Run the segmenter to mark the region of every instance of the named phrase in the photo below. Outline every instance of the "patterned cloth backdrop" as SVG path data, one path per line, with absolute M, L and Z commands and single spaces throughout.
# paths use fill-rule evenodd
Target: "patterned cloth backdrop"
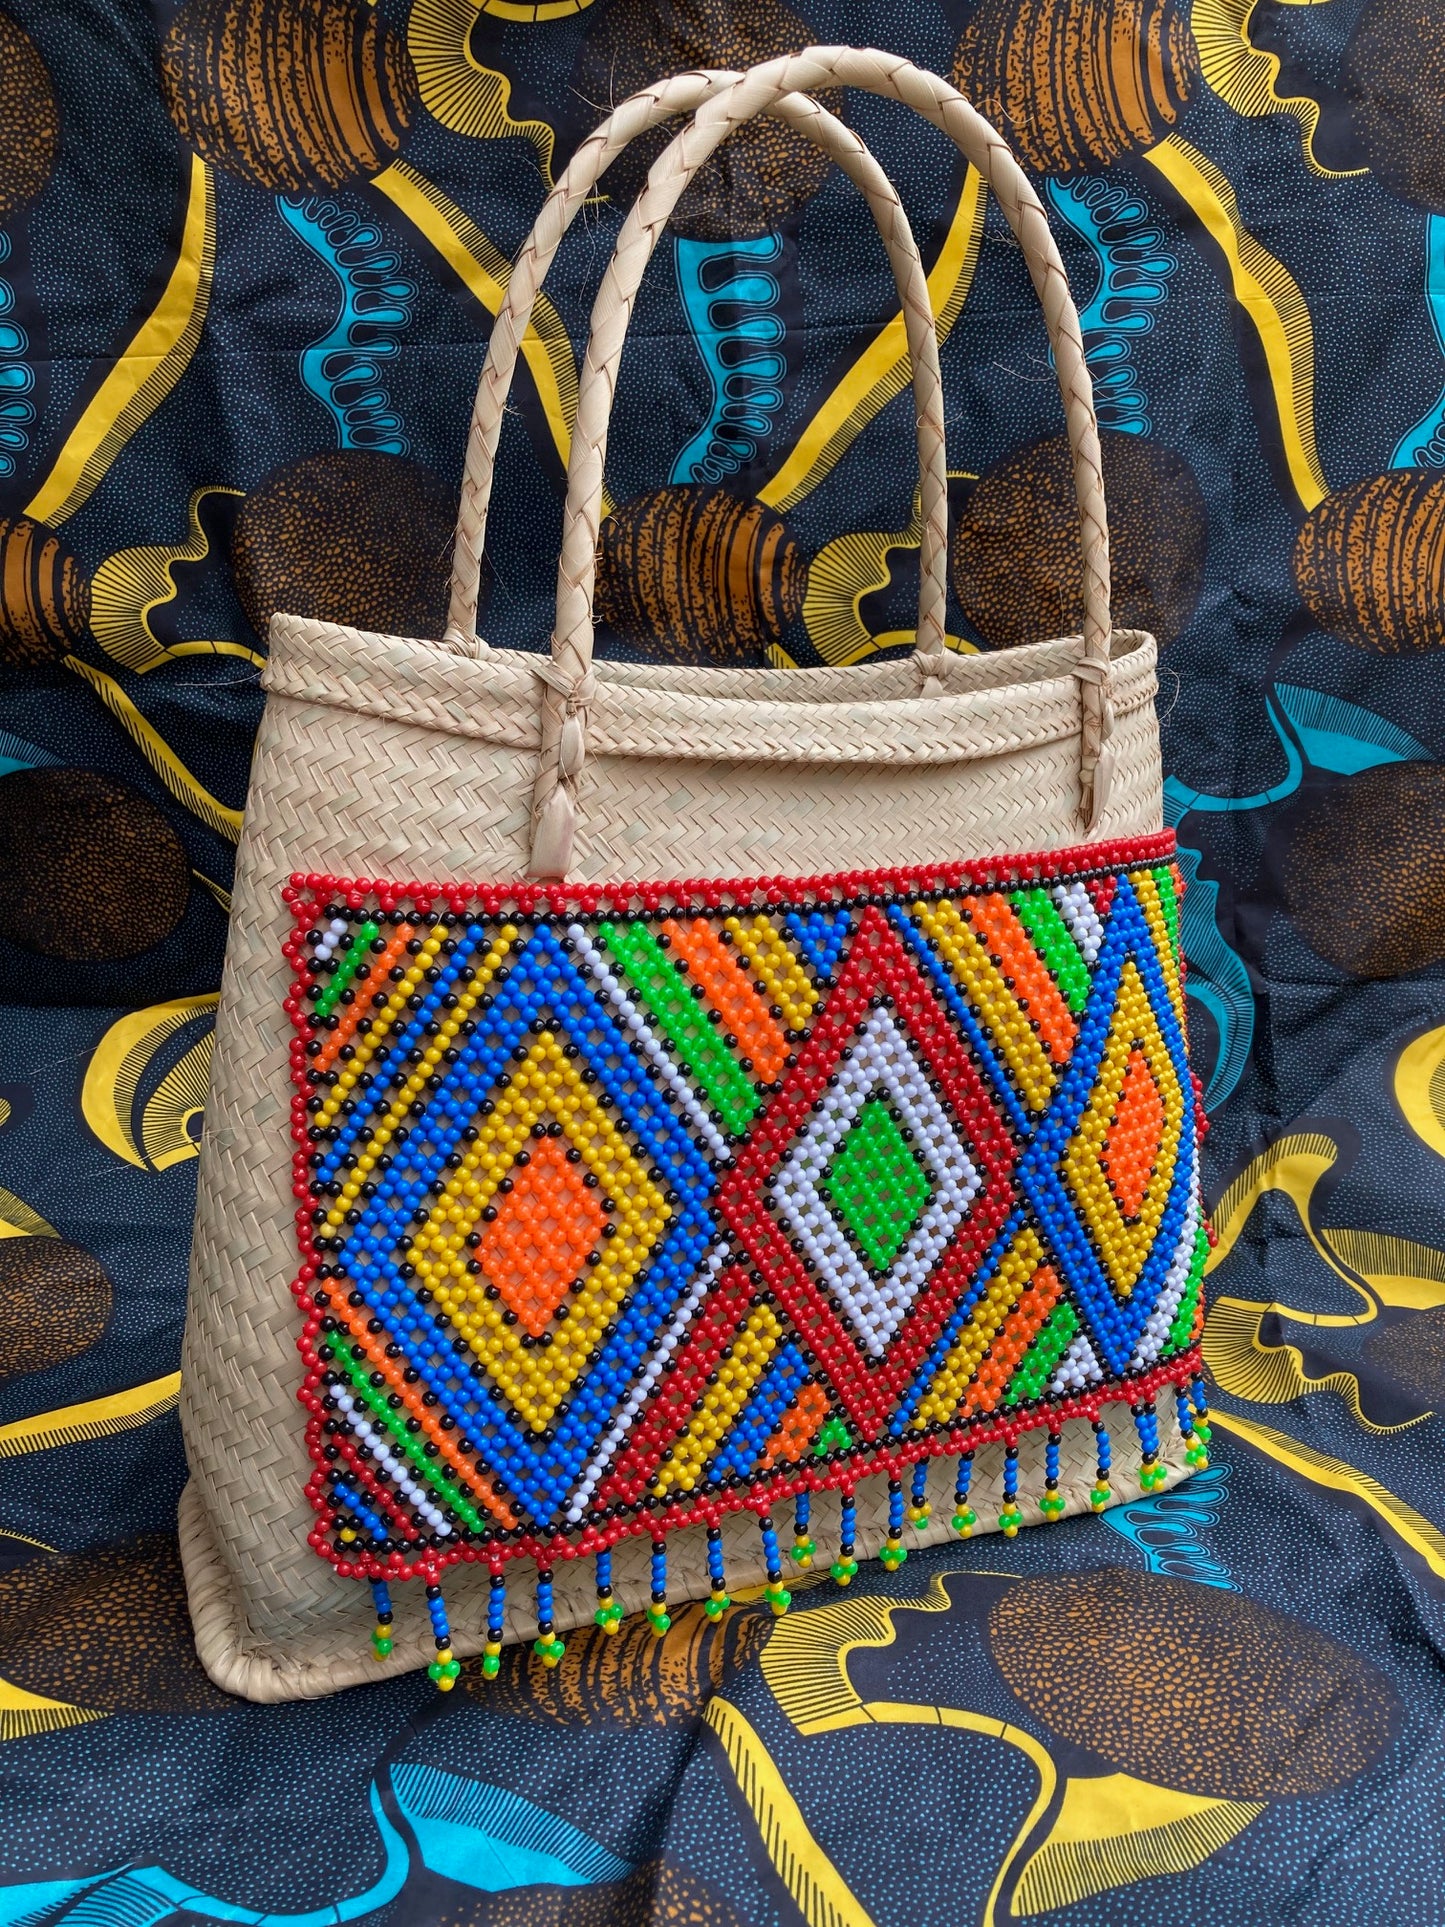
M 0 18 L 0 1312 L 0 1923 L 210 1921 L 902 1927 L 982 1921 L 1423 1922 L 1445 1918 L 1439 1835 L 1445 1611 L 1445 1029 L 1445 20 L 1421 0 L 413 0 L 4 0 Z M 579 134 L 632 87 L 684 65 L 740 65 L 814 41 L 880 42 L 955 78 L 1014 137 L 1046 196 L 1078 293 L 1105 433 L 1119 619 L 1160 636 L 1167 809 L 1182 844 L 1191 1025 L 1211 1118 L 1213 1463 L 1188 1486 L 1093 1518 L 935 1549 L 840 1593 L 822 1583 L 777 1625 L 762 1606 L 582 1637 L 555 1674 L 522 1652 L 443 1699 L 419 1676 L 287 1708 L 231 1701 L 192 1656 L 173 1535 L 184 1463 L 173 1411 L 197 1138 L 267 619 L 275 607 L 418 636 L 439 633 L 467 405 L 512 253 Z M 650 273 L 623 373 L 601 554 L 606 651 L 645 659 L 845 664 L 909 647 L 918 535 L 902 344 L 881 252 L 850 186 L 789 130 L 756 123 L 699 177 Z M 834 101 L 902 183 L 932 278 L 949 393 L 954 645 L 1002 649 L 1076 623 L 1080 568 L 1045 336 L 1019 257 L 977 181 L 934 133 L 884 102 Z M 591 289 L 660 134 L 622 160 L 568 245 L 540 309 L 504 445 L 484 629 L 494 644 L 537 649 L 547 636 L 564 462 Z

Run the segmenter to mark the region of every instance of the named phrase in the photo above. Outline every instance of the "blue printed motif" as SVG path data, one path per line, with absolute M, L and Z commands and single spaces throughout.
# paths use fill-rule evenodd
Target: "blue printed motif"
M 161 1866 L 132 1866 L 93 1876 L 0 1886 L 0 1927 L 22 1927 L 64 1910 L 68 1917 L 106 1923 L 159 1923 L 177 1916 L 244 1927 L 333 1927 L 377 1913 L 395 1900 L 413 1871 L 424 1869 L 473 1891 L 500 1893 L 527 1886 L 572 1887 L 618 1880 L 631 1871 L 631 1864 L 561 1817 L 507 1789 L 424 1764 L 402 1762 L 390 1771 L 390 1792 L 414 1844 L 391 1822 L 375 1781 L 368 1790 L 368 1805 L 383 1856 L 380 1874 L 369 1886 L 324 1906 L 300 1912 L 271 1911 L 210 1895 Z
M 748 467 L 768 438 L 782 405 L 787 362 L 783 349 L 787 327 L 775 311 L 781 298 L 781 282 L 768 266 L 781 258 L 784 244 L 781 235 L 772 232 L 751 241 L 708 242 L 679 237 L 676 244 L 677 279 L 683 305 L 712 384 L 713 398 L 708 420 L 678 456 L 670 476 L 674 483 L 723 483 Z
M 30 396 L 35 383 L 34 371 L 25 359 L 30 344 L 26 332 L 13 317 L 16 296 L 9 282 L 0 278 L 0 477 L 14 474 L 30 443 L 30 427 L 36 410 Z M 10 238 L 0 231 L 0 264 L 7 260 L 11 251 Z
M 410 321 L 416 289 L 402 272 L 400 257 L 373 220 L 325 197 L 296 194 L 278 197 L 276 206 L 284 222 L 334 273 L 341 291 L 341 308 L 333 328 L 299 354 L 303 385 L 329 410 L 337 427 L 338 447 L 404 455 L 411 446 L 386 391 L 386 366 L 399 352 L 400 339 Z
M 1426 415 L 1403 435 L 1391 457 L 1391 467 L 1399 468 L 1445 469 L 1445 390 Z M 1445 216 L 1433 212 L 1427 217 L 1426 240 L 1426 298 L 1431 325 L 1441 352 L 1445 355 Z
M 1219 884 L 1198 874 L 1203 852 L 1181 845 L 1177 854 L 1186 887 L 1180 913 L 1181 948 L 1188 966 L 1187 993 L 1208 1011 L 1219 1037 L 1218 1051 L 1202 1097 L 1206 1111 L 1224 1102 L 1235 1088 L 1248 1061 L 1254 1030 L 1254 998 L 1247 965 L 1218 928 Z
M 1100 279 L 1091 300 L 1080 310 L 1081 329 L 1100 425 L 1130 434 L 1147 435 L 1151 426 L 1146 397 L 1132 360 L 1132 344 L 1152 330 L 1178 266 L 1177 256 L 1166 245 L 1162 227 L 1137 192 L 1116 181 L 1082 176 L 1066 183 L 1050 179 L 1046 185 L 1052 209 L 1086 242 L 1097 258 Z
M 1149 1571 L 1222 1589 L 1239 1590 L 1225 1567 L 1203 1543 L 1200 1529 L 1218 1524 L 1228 1495 L 1229 1465 L 1220 1462 L 1196 1473 L 1186 1484 L 1168 1492 L 1103 1512 L 1105 1523 L 1139 1550 Z

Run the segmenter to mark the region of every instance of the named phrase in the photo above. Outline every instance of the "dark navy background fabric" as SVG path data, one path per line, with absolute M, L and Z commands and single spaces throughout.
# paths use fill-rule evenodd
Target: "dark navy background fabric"
M 0 22 L 0 1825 L 0 1922 L 347 1921 L 566 1927 L 954 1927 L 963 1921 L 1425 1923 L 1445 1918 L 1439 1838 L 1445 1602 L 1445 734 L 1445 26 L 1413 0 L 927 0 L 893 10 L 855 0 L 315 0 L 5 0 Z M 197 1143 L 268 616 L 278 607 L 403 634 L 439 633 L 467 414 L 504 271 L 574 144 L 614 99 L 667 70 L 744 64 L 817 41 L 886 45 L 962 83 L 1016 142 L 1044 196 L 1079 301 L 1104 431 L 1118 612 L 1158 633 L 1167 815 L 1180 837 L 1191 1038 L 1210 1118 L 1205 1181 L 1218 1233 L 1204 1346 L 1216 1416 L 1209 1469 L 1179 1491 L 1087 1519 L 866 1565 L 850 1595 L 801 1584 L 783 1630 L 753 1601 L 723 1622 L 580 1636 L 555 1675 L 513 1653 L 489 1686 L 471 1664 L 449 1700 L 415 1677 L 296 1706 L 249 1706 L 212 1688 L 193 1656 L 173 1533 L 185 1462 L 174 1410 Z M 892 285 L 855 188 L 786 136 L 763 129 L 706 172 L 665 236 L 638 303 L 612 427 L 600 586 L 602 653 L 673 661 L 817 664 L 907 650 L 917 581 L 910 404 L 865 357 L 892 315 Z M 899 182 L 946 320 L 953 645 L 987 649 L 1075 624 L 1078 573 L 1048 343 L 1018 248 L 949 145 L 895 105 L 849 92 L 832 101 Z M 552 389 L 524 369 L 503 439 L 481 628 L 497 646 L 545 647 L 562 513 L 569 368 L 553 332 Z M 545 290 L 575 352 L 641 162 L 624 162 L 584 212 Z M 786 1629 L 821 1675 L 840 1666 L 857 1715 L 817 1732 L 766 1657 Z M 796 455 L 830 407 L 862 424 L 809 463 Z M 700 548 L 684 511 L 720 486 L 719 548 Z M 773 576 L 736 559 L 757 526 L 777 536 Z

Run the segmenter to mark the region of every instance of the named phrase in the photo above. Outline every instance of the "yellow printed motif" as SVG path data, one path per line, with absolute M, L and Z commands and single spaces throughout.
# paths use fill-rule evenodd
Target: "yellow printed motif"
M 780 513 L 786 513 L 824 480 L 860 433 L 907 384 L 911 374 L 902 314 L 893 316 L 860 355 L 808 423 L 794 447 L 758 498 Z M 981 244 L 987 192 L 978 171 L 968 167 L 948 232 L 927 281 L 940 344 L 946 340 L 968 297 Z
M 496 315 L 504 300 L 512 266 L 473 221 L 415 169 L 399 159 L 375 177 L 372 187 L 386 194 L 490 314 Z M 521 346 L 522 357 L 535 385 L 551 437 L 564 468 L 568 462 L 577 405 L 576 359 L 564 323 L 546 294 L 538 294 Z
M 1230 271 L 1235 297 L 1259 336 L 1273 390 L 1286 465 L 1302 508 L 1312 510 L 1329 492 L 1316 447 L 1313 398 L 1314 350 L 1313 326 L 1303 293 L 1289 271 L 1245 228 L 1233 188 L 1219 167 L 1177 135 L 1171 135 L 1143 154 L 1195 213 L 1223 253 Z
M 234 844 L 239 842 L 243 811 L 223 804 L 200 781 L 146 719 L 113 677 L 73 655 L 64 656 L 65 665 L 89 684 L 132 739 L 170 793 L 216 833 Z
M 107 1029 L 87 1065 L 81 1093 L 81 1109 L 93 1134 L 117 1156 L 140 1169 L 161 1170 L 198 1154 L 198 1125 L 205 1101 L 214 1031 L 208 1029 L 163 1076 L 142 1107 L 137 1100 L 143 1080 L 168 1038 L 216 1010 L 218 993 L 207 993 L 130 1012 Z
M 1282 67 L 1278 55 L 1255 47 L 1249 35 L 1259 0 L 1193 0 L 1191 23 L 1204 77 L 1213 90 L 1238 114 L 1249 119 L 1285 112 L 1298 122 L 1304 161 L 1313 174 L 1329 180 L 1367 173 L 1367 168 L 1330 169 L 1317 160 L 1312 147 L 1320 123 L 1320 104 L 1308 96 L 1281 96 L 1276 89 Z M 1318 4 L 1318 0 L 1284 0 L 1285 5 Z
M 215 198 L 207 164 L 194 154 L 190 160 L 187 205 L 177 260 L 157 305 L 114 364 L 64 443 L 50 473 L 25 510 L 28 516 L 54 526 L 76 512 L 87 500 L 125 444 L 174 389 L 199 344 L 209 303 L 216 249 Z
M 209 542 L 200 520 L 200 503 L 210 495 L 240 496 L 240 490 L 208 485 L 193 491 L 187 508 L 187 538 L 179 544 L 148 544 L 122 549 L 107 557 L 96 570 L 91 585 L 91 626 L 97 641 L 114 660 L 139 675 L 180 657 L 209 654 L 237 656 L 259 667 L 265 658 L 244 644 L 223 640 L 185 641 L 163 646 L 151 631 L 151 614 L 174 600 L 178 591 L 173 569 L 179 563 L 197 563 L 209 555 Z
M 510 113 L 511 83 L 506 74 L 478 63 L 471 53 L 470 35 L 479 10 L 475 0 L 414 0 L 407 25 L 407 43 L 425 106 L 442 125 L 476 138 L 489 139 L 513 135 L 525 138 L 533 144 L 546 186 L 551 189 L 554 134 L 547 122 L 513 119 Z M 547 17 L 547 11 L 528 8 L 509 17 Z

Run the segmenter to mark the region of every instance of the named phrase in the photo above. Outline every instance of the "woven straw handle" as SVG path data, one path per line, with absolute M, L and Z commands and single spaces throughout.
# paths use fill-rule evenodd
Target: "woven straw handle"
M 744 77 L 740 73 L 719 71 L 678 74 L 634 95 L 615 110 L 576 150 L 517 256 L 488 347 L 474 405 L 461 494 L 445 642 L 460 653 L 476 654 L 485 647 L 474 634 L 482 552 L 503 416 L 521 346 L 541 284 L 570 225 L 609 165 L 634 138 L 665 120 L 678 117 Z M 901 299 L 914 378 L 923 524 L 917 645 L 922 656 L 945 649 L 947 520 L 945 431 L 936 332 L 926 278 L 910 226 L 893 185 L 858 137 L 806 95 L 772 98 L 760 111 L 791 123 L 829 154 L 863 191 L 884 242 Z
M 660 157 L 624 226 L 594 307 L 570 462 L 551 670 L 543 706 L 543 745 L 533 809 L 533 871 L 541 875 L 564 871 L 575 825 L 575 792 L 584 752 L 581 725 L 590 684 L 596 555 L 608 421 L 625 332 L 646 263 L 690 179 L 733 129 L 763 110 L 785 90 L 853 86 L 910 104 L 948 135 L 980 171 L 1017 236 L 1044 311 L 1065 411 L 1081 525 L 1085 607 L 1083 647 L 1076 669 L 1080 685 L 1080 806 L 1085 828 L 1094 829 L 1106 806 L 1112 773 L 1108 540 L 1096 419 L 1075 304 L 1042 205 L 1004 141 L 949 83 L 900 58 L 876 50 L 816 48 L 759 66 L 703 103 L 694 120 Z

